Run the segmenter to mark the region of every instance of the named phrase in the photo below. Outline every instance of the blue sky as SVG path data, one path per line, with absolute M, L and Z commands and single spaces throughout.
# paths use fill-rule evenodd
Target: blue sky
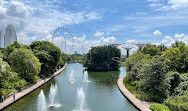
M 36 40 L 44 40 L 51 41 L 51 37 L 54 30 L 59 27 L 65 27 L 70 30 L 73 35 L 74 39 L 75 50 L 81 53 L 86 53 L 91 47 L 103 44 L 116 43 L 127 43 L 123 45 L 125 47 L 133 42 L 142 43 L 151 43 L 160 44 L 162 43 L 168 46 L 176 40 L 183 41 L 188 45 L 188 34 L 187 30 L 188 26 L 188 0 L 28 0 L 30 1 L 22 0 L 0 0 L 0 25 L 0 30 L 4 30 L 8 24 L 13 24 L 17 30 L 18 40 L 20 42 L 23 44 L 29 44 Z M 54 43 L 58 46 L 63 48 L 62 41 L 66 41 L 68 47 L 72 47 L 72 42 L 69 38 L 71 37 L 67 34 L 65 30 L 62 30 L 57 33 L 54 39 Z

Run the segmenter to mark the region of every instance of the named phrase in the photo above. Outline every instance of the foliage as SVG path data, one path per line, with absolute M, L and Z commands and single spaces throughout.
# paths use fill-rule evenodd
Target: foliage
M 36 83 L 39 79 L 39 77 L 38 76 L 34 76 L 34 82 Z
M 184 81 L 186 82 L 181 82 L 177 88 L 175 90 L 175 94 L 178 95 L 183 95 L 188 94 L 188 81 Z
M 8 56 L 8 60 L 13 70 L 18 73 L 18 74 L 21 78 L 26 80 L 27 82 L 34 83 L 34 76 L 38 75 L 41 69 L 41 65 L 39 61 L 36 57 L 31 50 L 21 48 L 17 50 L 15 50 Z
M 72 61 L 75 62 L 83 62 L 84 60 L 84 55 L 78 54 L 72 54 L 71 57 Z
M 150 57 L 150 55 L 146 55 L 141 52 L 142 51 L 137 51 L 137 52 L 132 54 L 128 59 L 127 58 L 125 63 L 126 69 L 126 71 L 129 72 L 133 69 L 131 68 L 140 61 L 144 60 L 145 59 L 149 59 Z
M 22 47 L 21 44 L 16 41 L 14 43 L 8 46 L 7 46 L 6 50 L 7 54 L 8 55 L 14 51 L 16 49 L 18 49 Z
M 24 45 L 26 44 L 22 45 L 22 48 L 29 49 L 31 49 L 30 45 Z
M 181 81 L 180 76 L 178 72 L 173 72 L 175 73 L 171 73 L 168 78 L 169 78 L 169 83 L 170 81 L 169 85 L 170 84 L 169 92 L 170 90 L 170 97 L 173 93 L 174 95 L 174 92 L 175 88 L 179 85 Z
M 62 52 L 61 57 L 64 62 L 70 61 L 71 60 L 71 56 L 67 54 L 63 53 Z
M 50 66 L 53 64 L 53 57 L 52 56 L 47 53 L 49 52 L 43 51 L 34 51 L 36 57 L 40 60 L 41 66 L 41 70 L 39 74 L 40 77 L 45 78 L 43 77 L 48 77 L 49 75 L 53 73 L 54 70 L 53 67 Z
M 26 85 L 26 81 L 22 79 L 19 78 L 17 73 L 16 72 L 12 72 L 10 67 L 7 62 L 3 61 L 0 59 L 0 88 L 5 89 L 14 89 L 19 90 L 25 86 Z
M 143 92 L 144 93 L 149 96 L 149 101 L 161 102 L 167 97 L 168 91 L 169 90 L 167 90 L 169 86 L 168 85 L 168 81 L 166 80 L 167 76 L 167 74 L 168 68 L 166 64 L 167 62 L 166 58 L 162 57 L 153 58 L 153 59 L 147 62 L 149 63 L 144 67 L 143 66 L 141 81 L 141 88 Z
M 171 71 L 176 71 L 181 73 L 186 72 L 187 72 L 188 68 L 188 47 L 184 44 L 186 43 L 182 43 L 180 44 L 179 44 L 175 47 L 171 47 L 169 50 L 165 51 L 163 55 L 162 56 L 166 57 L 170 60 L 168 66 L 169 66 Z
M 167 106 L 160 104 L 151 104 L 149 108 L 151 111 L 170 111 L 170 110 Z
M 186 95 L 174 97 L 175 98 L 169 98 L 166 100 L 165 101 L 165 105 L 166 105 L 173 111 L 188 111 L 188 94 L 186 94 Z
M 97 71 L 105 71 L 114 70 L 118 70 L 120 66 L 119 65 L 119 59 L 117 58 L 120 58 L 121 54 L 120 50 L 117 48 L 113 46 L 109 45 L 105 46 L 102 46 L 94 47 L 90 50 L 89 51 L 86 55 L 85 61 L 84 62 L 84 66 L 88 68 L 88 70 Z
M 146 44 L 147 45 L 143 48 L 142 52 L 145 54 L 150 54 L 152 56 L 159 55 L 163 54 L 161 53 L 167 49 L 167 46 L 166 48 L 163 44 L 156 46 L 158 45 Z
M 46 52 L 45 56 L 43 56 L 40 54 L 42 56 L 37 56 L 42 58 L 39 58 L 40 62 L 42 62 L 46 68 L 44 69 L 42 69 L 47 71 L 48 70 L 47 67 L 51 67 L 48 72 L 52 72 L 52 73 L 50 73 L 51 75 L 54 71 L 55 72 L 58 67 L 58 65 L 60 58 L 61 54 L 61 50 L 57 47 L 51 43 L 46 41 L 36 41 L 34 42 L 30 45 L 32 50 L 35 52 L 40 51 L 44 51 Z M 42 61 L 43 60 L 47 59 L 48 58 L 53 60 L 45 61 L 47 62 Z M 49 73 L 47 74 L 46 72 L 45 74 L 43 70 L 42 74 L 47 75 L 49 75 Z

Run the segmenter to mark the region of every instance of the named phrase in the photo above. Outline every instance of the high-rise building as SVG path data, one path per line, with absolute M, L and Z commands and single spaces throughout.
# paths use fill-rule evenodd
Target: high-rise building
M 16 31 L 13 26 L 14 25 L 8 25 L 5 31 L 4 40 L 4 48 L 5 48 L 16 41 L 17 39 Z
M 0 30 L 0 48 L 4 48 L 4 31 Z

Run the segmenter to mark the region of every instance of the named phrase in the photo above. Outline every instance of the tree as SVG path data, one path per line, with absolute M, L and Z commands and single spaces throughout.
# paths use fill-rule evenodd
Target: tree
M 141 81 L 141 88 L 146 95 L 148 96 L 150 101 L 161 102 L 167 97 L 168 92 L 169 82 L 167 80 L 167 76 L 168 68 L 166 64 L 167 63 L 167 59 L 163 57 L 159 57 L 155 58 L 151 59 L 153 60 L 148 61 L 147 66 L 146 64 L 144 68 L 143 66 Z
M 32 50 L 35 52 L 44 51 L 47 53 L 43 56 L 40 54 L 40 56 L 35 54 L 35 55 L 39 57 L 40 63 L 41 61 L 44 65 L 43 66 L 49 67 L 50 65 L 51 69 L 50 67 L 49 72 L 51 72 L 52 75 L 54 71 L 55 72 L 58 67 L 61 54 L 61 50 L 53 44 L 49 42 L 45 41 L 36 41 L 34 42 L 30 45 Z M 45 62 L 43 60 L 47 59 L 46 58 L 46 57 L 52 59 Z M 45 70 L 47 71 L 48 69 L 43 69 L 41 70 Z M 50 74 L 46 74 L 44 75 L 48 75 Z M 49 55 L 51 56 L 48 56 Z
M 175 72 L 169 75 L 169 78 L 170 82 L 169 80 L 170 84 L 169 82 L 170 86 L 169 90 L 170 92 L 170 96 L 174 94 L 175 90 L 175 88 L 179 85 L 181 81 L 179 73 Z
M 134 53 L 127 59 L 126 58 L 125 64 L 127 73 L 128 71 L 129 73 L 132 69 L 132 67 L 140 61 L 142 61 L 142 60 L 151 58 L 150 55 L 146 54 L 144 54 L 140 51 L 138 51 Z
M 53 67 L 51 67 L 53 63 L 53 57 L 52 56 L 47 53 L 49 52 L 43 51 L 35 51 L 35 56 L 40 60 L 41 64 L 41 71 L 39 75 L 40 77 L 45 78 L 43 77 L 48 77 L 49 75 L 53 73 Z
M 16 41 L 14 43 L 8 46 L 7 46 L 6 50 L 7 54 L 8 55 L 14 51 L 16 49 L 18 49 L 22 47 L 21 44 Z
M 168 48 L 166 47 L 162 44 L 157 46 L 157 45 L 146 44 L 146 45 L 143 49 L 143 53 L 146 54 L 150 54 L 152 56 L 158 55 L 162 55 L 162 52 L 166 50 Z
M 121 53 L 119 49 L 113 46 L 109 45 L 107 46 L 100 46 L 91 48 L 91 50 L 89 50 L 89 51 L 86 55 L 85 61 L 84 62 L 84 66 L 88 68 L 88 70 L 97 71 L 105 71 L 114 70 L 118 70 L 120 66 L 119 65 L 119 59 L 121 55 Z
M 34 76 L 37 76 L 39 73 L 41 69 L 41 65 L 38 58 L 35 56 L 31 50 L 21 48 L 17 50 L 15 50 L 8 56 L 8 60 L 13 70 L 18 73 L 18 74 L 21 78 L 26 80 L 27 82 L 34 83 Z
M 169 64 L 171 71 L 177 71 L 183 73 L 187 72 L 188 70 L 188 46 L 184 45 L 186 44 L 182 42 L 178 43 L 180 42 L 176 42 L 176 46 L 175 44 L 173 48 L 172 46 L 169 50 L 166 50 L 162 56 L 166 57 L 170 60 L 169 63 Z
M 17 73 L 16 72 L 12 72 L 10 67 L 7 62 L 3 61 L 0 59 L 0 88 L 7 89 L 14 89 L 19 90 L 25 86 L 26 85 L 26 81 L 23 79 L 21 79 L 19 78 Z

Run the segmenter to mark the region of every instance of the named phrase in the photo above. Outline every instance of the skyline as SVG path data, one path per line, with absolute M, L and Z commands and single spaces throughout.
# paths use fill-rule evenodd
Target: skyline
M 184 41 L 188 46 L 188 34 L 186 29 L 188 24 L 187 18 L 188 18 L 188 0 L 120 0 L 111 0 L 110 2 L 106 0 L 101 1 L 95 0 L 82 0 L 78 1 L 70 0 L 39 0 L 41 1 L 35 0 L 29 1 L 19 0 L 15 0 L 11 1 L 7 0 L 0 0 L 0 30 L 4 30 L 8 24 L 13 24 L 17 32 L 18 38 L 18 42 L 25 44 L 29 44 L 34 41 L 39 40 L 44 40 L 51 41 L 52 32 L 59 27 L 65 27 L 70 30 L 73 35 L 75 39 L 75 47 L 78 47 L 75 50 L 81 53 L 86 53 L 90 47 L 95 46 L 100 44 L 115 43 L 120 43 L 124 42 L 129 43 L 135 42 L 144 43 L 153 43 L 158 44 L 162 43 L 169 47 L 175 40 Z M 62 43 L 58 42 L 63 38 L 57 36 L 54 40 L 55 44 L 60 47 Z M 66 34 L 64 31 L 64 37 Z M 123 53 L 127 53 L 124 50 Z

